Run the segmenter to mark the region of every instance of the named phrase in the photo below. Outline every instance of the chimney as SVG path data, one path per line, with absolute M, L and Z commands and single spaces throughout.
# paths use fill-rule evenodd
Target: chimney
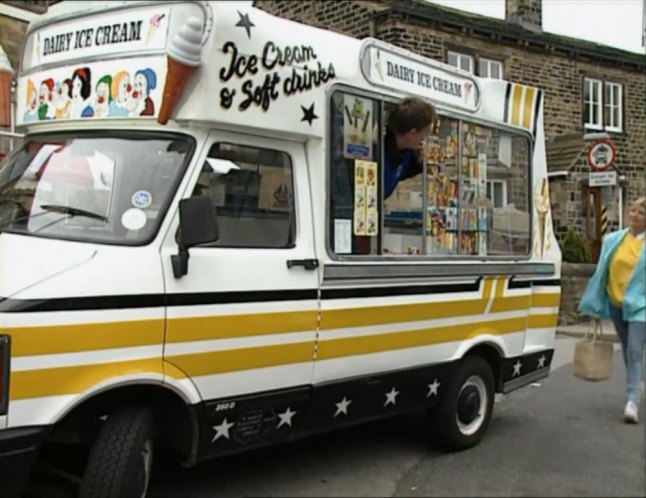
M 527 29 L 534 31 L 542 31 L 542 0 L 505 0 L 505 15 L 506 21 L 517 24 Z

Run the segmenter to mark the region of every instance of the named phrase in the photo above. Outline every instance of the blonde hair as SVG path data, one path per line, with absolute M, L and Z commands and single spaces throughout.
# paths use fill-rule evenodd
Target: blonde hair
M 121 80 L 125 77 L 129 76 L 129 73 L 126 71 L 119 71 L 114 77 L 112 81 L 112 86 L 111 90 L 113 100 L 114 98 L 115 100 L 119 92 L 119 87 Z
M 641 196 L 633 201 L 630 206 L 633 208 L 637 209 L 640 211 L 644 214 L 646 214 L 646 196 Z

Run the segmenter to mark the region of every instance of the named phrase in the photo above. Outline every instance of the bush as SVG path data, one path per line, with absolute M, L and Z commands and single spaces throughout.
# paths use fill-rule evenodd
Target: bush
M 560 243 L 563 261 L 571 263 L 591 263 L 592 259 L 590 249 L 581 236 L 577 231 L 570 227 L 565 238 Z

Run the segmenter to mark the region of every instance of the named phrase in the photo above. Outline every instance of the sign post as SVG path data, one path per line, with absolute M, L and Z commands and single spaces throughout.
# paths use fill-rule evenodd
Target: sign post
M 597 171 L 604 171 L 609 169 L 615 164 L 617 156 L 617 151 L 614 143 L 609 140 L 598 140 L 591 145 L 588 154 L 588 162 L 591 169 Z
M 617 172 L 611 167 L 616 163 L 617 151 L 615 145 L 609 140 L 598 140 L 591 145 L 588 154 L 588 163 L 590 167 L 589 180 L 589 187 L 617 186 Z

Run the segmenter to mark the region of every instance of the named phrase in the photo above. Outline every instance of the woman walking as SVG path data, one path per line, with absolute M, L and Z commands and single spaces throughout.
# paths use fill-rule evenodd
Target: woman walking
M 630 423 L 638 423 L 638 409 L 640 398 L 640 385 L 643 374 L 644 352 L 646 340 L 646 262 L 644 238 L 646 226 L 646 197 L 641 197 L 631 204 L 629 214 L 629 228 L 611 233 L 604 238 L 597 267 L 587 286 L 579 306 L 579 313 L 602 319 L 611 319 L 621 342 L 623 357 L 627 373 L 626 402 L 624 413 L 624 421 Z

